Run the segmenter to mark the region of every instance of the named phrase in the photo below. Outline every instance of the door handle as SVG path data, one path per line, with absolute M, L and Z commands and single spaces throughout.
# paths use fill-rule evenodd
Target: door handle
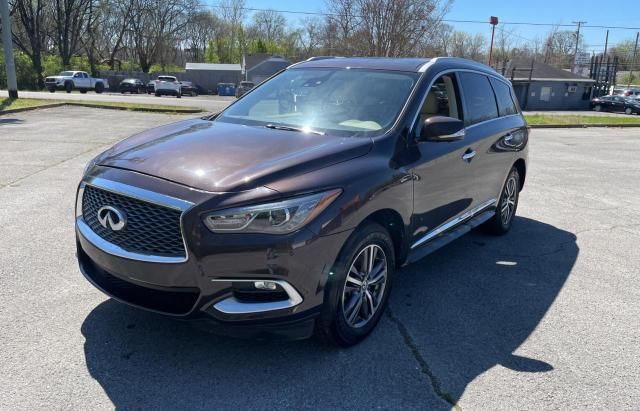
M 476 153 L 477 152 L 471 149 L 467 149 L 467 151 L 463 154 L 462 159 L 463 160 L 469 162 L 475 157 Z

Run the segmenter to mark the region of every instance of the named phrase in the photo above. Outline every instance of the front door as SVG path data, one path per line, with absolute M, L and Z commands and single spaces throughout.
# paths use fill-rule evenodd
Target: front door
M 478 145 L 465 137 L 461 140 L 445 142 L 425 141 L 416 144 L 417 160 L 411 166 L 414 179 L 414 211 L 412 219 L 412 244 L 417 246 L 430 239 L 435 230 L 442 227 L 470 209 L 476 201 L 474 182 L 474 168 L 473 155 Z M 453 72 L 438 77 L 428 92 L 415 125 L 415 135 L 419 135 L 420 129 L 425 120 L 431 116 L 445 116 L 462 119 L 462 107 L 458 85 L 457 77 Z

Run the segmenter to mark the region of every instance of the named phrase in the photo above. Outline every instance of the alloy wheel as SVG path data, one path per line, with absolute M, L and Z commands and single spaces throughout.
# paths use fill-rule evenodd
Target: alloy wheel
M 506 226 L 509 222 L 512 217 L 515 210 L 517 198 L 518 191 L 517 176 L 511 174 L 508 179 L 504 189 L 503 194 L 501 205 L 501 215 L 502 223 Z
M 363 248 L 353 261 L 348 271 L 342 297 L 342 304 L 344 317 L 348 325 L 355 328 L 360 328 L 367 324 L 374 316 L 382 304 L 387 281 L 388 264 L 386 255 L 380 245 L 370 244 Z

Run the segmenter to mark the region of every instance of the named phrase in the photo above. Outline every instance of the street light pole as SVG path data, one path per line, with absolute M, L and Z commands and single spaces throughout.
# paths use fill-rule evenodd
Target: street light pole
M 2 25 L 2 34 L 5 62 L 5 66 L 7 78 L 8 92 L 10 98 L 18 98 L 17 84 L 14 59 L 13 56 L 13 48 L 12 41 L 10 17 L 9 13 L 8 0 L 0 0 L 0 13 Z
M 492 26 L 492 30 L 490 47 L 489 54 L 488 65 L 491 66 L 492 60 L 492 56 L 494 40 L 495 28 L 498 23 L 498 17 L 492 16 L 490 18 L 490 23 Z
M 577 24 L 576 41 L 575 45 L 574 58 L 574 63 L 571 71 L 575 73 L 577 64 L 577 61 L 576 63 L 579 48 L 580 36 L 581 25 L 587 23 L 586 21 L 574 21 L 573 24 Z
M 634 49 L 632 63 L 631 62 L 631 67 L 628 79 L 628 83 L 627 87 L 629 87 L 631 84 L 633 76 L 633 72 L 634 66 L 636 63 L 637 52 L 639 39 L 640 37 L 640 32 L 638 32 L 636 36 L 635 44 Z

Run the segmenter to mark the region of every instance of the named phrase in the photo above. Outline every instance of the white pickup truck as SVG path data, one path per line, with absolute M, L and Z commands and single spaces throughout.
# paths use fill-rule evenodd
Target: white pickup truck
M 176 96 L 177 98 L 181 98 L 182 92 L 180 83 L 175 76 L 168 76 L 164 75 L 162 76 L 158 76 L 154 83 L 154 88 L 155 96 L 170 95 Z
M 108 86 L 107 79 L 93 78 L 83 71 L 64 71 L 55 76 L 49 76 L 45 78 L 45 87 L 52 93 L 58 90 L 64 90 L 70 94 L 72 90 L 77 89 L 83 94 L 90 90 L 95 90 L 96 93 L 102 93 Z

